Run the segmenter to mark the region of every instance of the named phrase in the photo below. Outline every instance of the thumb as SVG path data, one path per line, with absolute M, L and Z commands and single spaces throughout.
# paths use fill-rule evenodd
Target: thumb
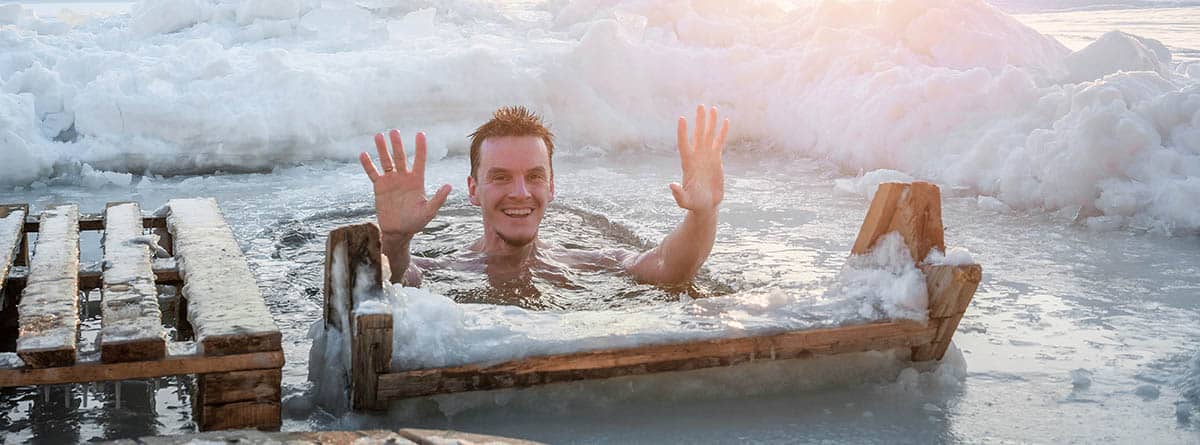
M 685 203 L 684 193 L 682 187 L 679 183 L 670 183 L 669 187 L 678 206 L 682 208 L 686 208 Z
M 432 217 L 445 202 L 452 188 L 452 186 L 448 184 L 444 184 L 426 204 L 426 214 Z

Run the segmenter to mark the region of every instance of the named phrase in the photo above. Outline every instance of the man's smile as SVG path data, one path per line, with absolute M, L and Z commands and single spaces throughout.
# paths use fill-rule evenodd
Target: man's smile
M 503 209 L 502 212 L 507 216 L 515 218 L 523 218 L 529 216 L 533 212 L 533 208 L 513 208 L 511 209 Z

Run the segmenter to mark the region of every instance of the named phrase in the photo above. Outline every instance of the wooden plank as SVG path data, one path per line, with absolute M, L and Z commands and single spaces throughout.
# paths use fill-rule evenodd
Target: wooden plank
M 176 375 L 199 374 L 258 369 L 280 369 L 284 363 L 283 353 L 278 351 L 219 356 L 205 356 L 193 355 L 168 357 L 157 361 L 139 362 L 105 363 L 96 361 L 79 363 L 69 367 L 45 368 L 0 368 L 0 387 L 41 385 L 138 379 Z
M 393 321 L 391 314 L 362 314 L 355 317 L 351 360 L 352 365 L 351 387 L 351 400 L 353 409 L 367 409 L 382 410 L 387 408 L 387 404 L 377 397 L 378 383 L 378 375 L 386 373 L 390 370 L 392 347 Z
M 279 402 L 281 395 L 281 369 L 269 369 L 203 374 L 198 377 L 198 390 L 196 403 L 202 405 L 217 405 L 235 402 L 252 401 L 270 401 Z
M 179 285 L 183 283 L 174 257 L 168 258 L 155 258 L 151 259 L 152 269 L 156 283 L 162 285 Z M 103 284 L 102 273 L 97 264 L 81 265 L 78 276 L 80 290 L 100 289 Z M 17 289 L 24 289 L 29 271 L 12 270 L 9 275 L 7 286 L 11 286 Z
M 678 344 L 656 345 L 625 349 L 615 349 L 529 358 L 488 366 L 473 365 L 398 372 L 380 375 L 377 390 L 379 400 L 391 400 L 444 393 L 530 386 L 549 383 L 726 366 L 753 361 L 791 359 L 872 350 L 925 345 L 932 341 L 935 329 L 914 321 L 896 321 L 744 338 L 711 340 Z
M 20 328 L 17 343 L 17 352 L 27 365 L 37 368 L 71 365 L 76 361 L 77 331 L 80 321 L 78 315 L 78 263 L 79 253 L 78 208 L 74 205 L 56 205 L 47 207 L 41 214 L 41 226 L 34 255 L 31 260 L 29 276 L 18 307 Z
M 929 297 L 929 318 L 942 318 L 964 314 L 982 278 L 982 267 L 977 264 L 955 266 L 918 264 L 925 276 Z
M 104 230 L 105 226 L 104 218 L 103 214 L 81 214 L 79 220 L 79 231 L 99 231 Z M 166 228 L 166 217 L 160 216 L 142 216 L 143 228 Z M 33 233 L 39 232 L 40 228 L 40 222 L 35 216 L 26 216 L 24 232 Z
M 0 311 L 7 306 L 4 290 L 10 269 L 14 262 L 21 254 L 21 250 L 24 238 L 23 226 L 22 224 L 28 211 L 27 206 L 23 205 L 1 205 L 0 210 Z
M 157 291 L 151 264 L 152 250 L 146 243 L 149 239 L 143 233 L 140 207 L 135 203 L 112 203 L 106 209 L 105 218 L 106 226 L 103 239 L 104 263 L 101 309 L 102 325 L 98 340 L 102 363 L 155 360 L 166 356 L 166 333 L 162 326 L 162 314 L 158 304 Z
M 940 192 L 936 185 L 924 182 L 915 182 L 910 184 L 898 183 L 884 183 L 879 186 L 852 250 L 852 254 L 859 255 L 869 252 L 879 238 L 888 233 L 899 232 L 905 241 L 915 262 L 922 263 L 930 250 L 934 248 L 945 251 L 944 232 L 941 217 Z
M 219 405 L 200 405 L 196 414 L 198 418 L 199 429 L 203 431 L 252 428 L 262 430 L 278 430 L 281 425 L 281 403 L 260 402 L 248 401 L 246 402 L 237 402 Z
M 931 265 L 923 264 L 919 266 L 925 274 L 929 296 L 929 325 L 937 330 L 930 344 L 913 348 L 912 360 L 917 361 L 938 360 L 942 359 L 963 316 L 981 280 L 982 268 L 977 264 L 950 266 L 952 265 Z
M 539 443 L 525 440 L 462 432 L 450 430 L 439 430 L 407 428 L 398 430 L 399 434 L 419 445 L 430 445 L 455 444 L 462 445 L 502 443 L 508 445 L 539 445 Z
M 890 225 L 901 197 L 907 188 L 904 183 L 882 183 L 878 187 L 851 252 L 855 255 L 862 255 L 869 252 L 878 238 L 887 233 L 887 229 Z
M 381 240 L 379 228 L 374 222 L 339 227 L 332 231 L 327 241 L 323 295 L 325 300 L 324 313 L 327 327 L 331 326 L 344 332 L 348 331 L 343 324 L 344 320 L 337 315 L 340 310 L 342 314 L 352 314 L 354 309 L 353 295 L 356 286 L 370 286 L 371 290 L 383 291 L 383 271 L 388 270 L 384 265 L 385 260 L 381 253 Z M 360 273 L 365 272 L 365 276 L 359 277 Z
M 201 351 L 206 355 L 220 355 L 262 351 L 281 350 L 281 337 L 246 261 L 230 229 L 223 218 L 215 201 L 211 199 L 176 199 L 168 202 L 167 225 L 174 239 L 173 247 L 184 284 L 182 291 L 188 302 L 187 314 Z

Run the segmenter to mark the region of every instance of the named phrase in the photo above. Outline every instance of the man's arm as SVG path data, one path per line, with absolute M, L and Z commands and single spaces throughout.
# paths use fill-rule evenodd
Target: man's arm
M 408 286 L 420 286 L 421 272 L 413 263 L 410 253 L 411 239 L 430 222 L 445 201 L 452 187 L 448 184 L 443 185 L 430 200 L 426 198 L 424 188 L 424 174 L 426 159 L 426 142 L 424 133 L 417 133 L 414 160 L 411 171 L 407 167 L 407 161 L 399 131 L 391 130 L 389 134 L 395 159 L 398 163 L 394 163 L 382 133 L 374 135 L 382 174 L 377 170 L 368 153 L 360 153 L 360 161 L 365 172 L 372 182 L 375 202 L 381 234 L 382 253 L 387 257 L 393 281 Z
M 626 262 L 626 269 L 640 281 L 660 285 L 675 286 L 690 282 L 709 255 L 715 240 L 718 208 L 723 198 L 723 167 L 721 157 L 729 124 L 727 119 L 717 132 L 717 108 L 713 107 L 707 112 L 707 123 L 703 105 L 697 107 L 695 133 L 689 144 L 686 118 L 681 116 L 678 121 L 677 138 L 683 174 L 683 182 L 669 184 L 676 204 L 687 211 L 683 222 L 656 247 L 632 258 Z

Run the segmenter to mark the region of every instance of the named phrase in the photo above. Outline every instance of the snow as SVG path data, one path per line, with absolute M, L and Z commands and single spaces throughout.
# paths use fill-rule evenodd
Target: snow
M 663 122 L 698 101 L 719 104 L 736 123 L 731 138 L 754 145 L 770 143 L 797 155 L 825 158 L 846 169 L 925 180 L 993 198 L 1015 210 L 1070 211 L 1109 218 L 1094 227 L 1138 227 L 1170 232 L 1200 229 L 1198 136 L 1200 95 L 1194 75 L 1170 68 L 1172 47 L 1148 38 L 1113 32 L 1075 53 L 983 2 L 935 0 L 789 4 L 756 3 L 753 7 L 636 1 L 527 3 L 520 15 L 491 4 L 362 3 L 308 0 L 145 0 L 125 13 L 68 23 L 6 6 L 2 34 L 7 53 L 0 61 L 0 135 L 9 154 L 0 182 L 25 187 L 80 163 L 102 171 L 133 174 L 260 170 L 319 159 L 350 161 L 382 127 L 421 128 L 430 134 L 432 160 L 467 150 L 465 135 L 498 104 L 529 103 L 553 122 L 566 152 L 597 142 L 672 151 Z M 679 69 L 695 65 L 711 67 L 700 72 Z
M 730 191 L 722 210 L 722 230 L 708 269 L 744 299 L 679 302 L 717 315 L 712 325 L 676 328 L 698 336 L 775 317 L 800 324 L 805 318 L 788 310 L 797 296 L 812 298 L 811 318 L 876 310 L 885 299 L 834 304 L 821 298 L 838 273 L 876 180 L 927 180 L 942 186 L 948 242 L 964 246 L 984 265 L 984 281 L 955 338 L 972 370 L 946 368 L 958 385 L 924 387 L 933 374 L 891 354 L 864 354 L 841 361 L 792 362 L 691 374 L 414 400 L 390 415 L 285 414 L 285 430 L 424 423 L 561 442 L 744 441 L 884 442 L 904 434 L 926 443 L 962 441 L 1195 443 L 1199 380 L 1196 361 L 1196 166 L 1200 64 L 1195 62 L 1197 7 L 1011 17 L 975 1 L 837 2 L 741 2 L 557 1 L 510 4 L 384 0 L 244 5 L 241 1 L 148 2 L 101 15 L 48 17 L 39 3 L 4 9 L 0 35 L 0 196 L 41 207 L 54 202 L 98 203 L 136 199 L 150 208 L 178 196 L 216 196 L 223 205 L 285 336 L 284 391 L 290 406 L 306 412 L 305 390 L 344 399 L 345 382 L 309 383 L 303 331 L 321 311 L 319 298 L 303 293 L 320 281 L 318 240 L 295 252 L 275 239 L 281 221 L 297 221 L 313 233 L 369 217 L 370 195 L 353 160 L 378 129 L 427 130 L 431 143 L 430 183 L 462 180 L 466 135 L 499 104 L 524 103 L 543 111 L 561 139 L 561 202 L 602 213 L 644 239 L 654 239 L 678 221 L 671 198 L 650 193 L 678 165 L 654 162 L 673 155 L 672 119 L 698 102 L 715 103 L 735 121 L 727 156 Z M 536 328 L 466 324 L 486 317 L 472 306 L 455 311 L 433 296 L 417 296 L 409 302 L 451 337 L 412 339 L 440 356 L 412 360 L 466 360 L 475 351 L 455 341 L 498 331 L 499 357 L 529 349 L 571 349 L 615 341 L 584 335 L 596 325 L 569 326 L 562 344 L 525 337 Z M 113 438 L 106 411 L 94 407 L 63 415 L 84 424 L 76 433 L 38 430 L 44 440 L 67 443 Z M 190 401 L 172 398 L 158 393 L 158 415 L 116 422 L 177 432 L 190 430 Z M 39 413 L 17 407 L 12 440 L 31 441 Z M 339 369 L 342 348 L 314 347 L 313 369 Z M 1111 71 L 1074 83 L 1067 57 Z M 1071 56 L 1118 26 L 1129 37 Z M 1081 0 L 1034 2 L 1037 8 L 1076 7 Z M 1158 398 L 1144 401 L 1136 390 L 1147 383 L 1158 388 Z M 1021 24 L 1060 26 L 1052 39 Z M 316 342 L 341 343 L 340 332 L 318 332 Z M 1085 387 L 1076 390 L 1071 370 L 1087 369 Z M 1151 55 L 1166 67 L 1125 65 Z M 1158 39 L 1172 54 L 1168 60 L 1146 38 Z M 764 286 L 797 291 L 755 293 Z M 710 423 L 712 412 L 733 412 Z
M 458 304 L 444 296 L 418 288 L 392 287 L 390 295 L 394 326 L 392 367 L 397 370 L 417 369 L 479 363 L 495 363 L 524 357 L 717 338 L 727 338 L 896 319 L 926 320 L 927 312 L 927 293 L 923 274 L 915 267 L 900 235 L 893 233 L 883 237 L 870 254 L 851 257 L 834 283 L 821 295 L 773 293 L 768 295 L 734 295 L 696 299 L 686 298 L 677 303 L 609 310 L 560 312 L 529 310 L 511 306 Z

